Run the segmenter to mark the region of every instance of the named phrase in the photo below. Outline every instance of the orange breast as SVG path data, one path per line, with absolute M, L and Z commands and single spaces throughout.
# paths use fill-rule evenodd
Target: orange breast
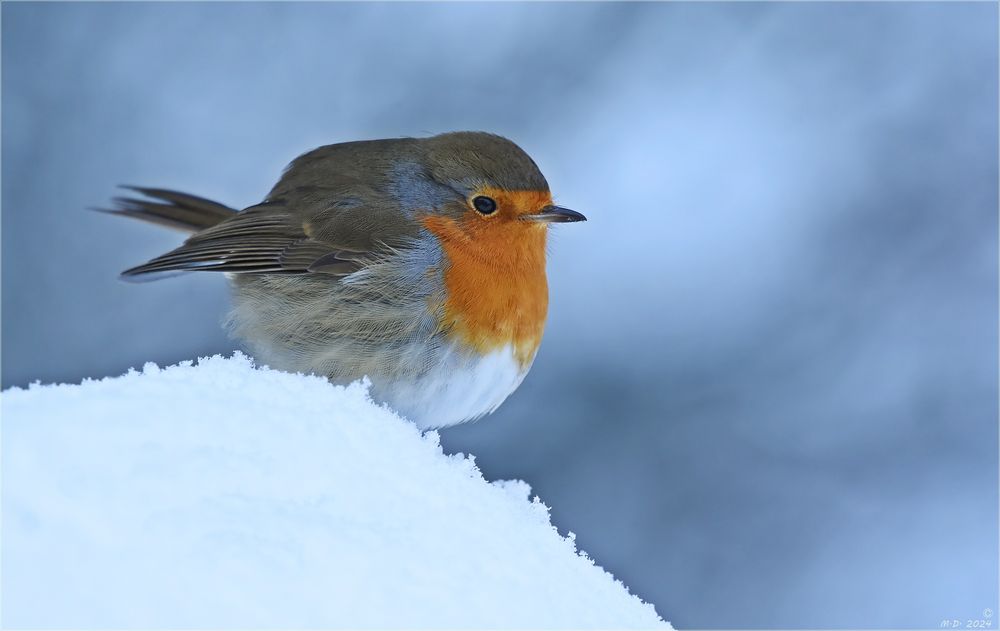
M 510 345 L 519 364 L 526 369 L 533 359 L 541 340 L 547 313 L 548 293 L 545 266 L 546 229 L 542 224 L 518 220 L 515 214 L 484 219 L 471 212 L 470 216 L 458 220 L 438 215 L 423 217 L 424 226 L 439 238 L 445 258 L 444 281 L 447 295 L 443 311 L 442 328 L 465 344 L 484 354 Z M 546 192 L 506 192 L 505 197 L 522 196 L 512 200 L 498 199 L 502 208 L 511 202 L 532 212 L 552 201 Z

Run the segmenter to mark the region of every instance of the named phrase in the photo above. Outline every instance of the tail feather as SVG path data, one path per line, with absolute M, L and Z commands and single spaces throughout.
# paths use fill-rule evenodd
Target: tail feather
M 152 199 L 118 197 L 114 199 L 118 207 L 111 209 L 94 209 L 102 212 L 134 218 L 191 233 L 206 229 L 234 216 L 239 211 L 210 200 L 192 195 L 164 189 L 127 186 L 121 187 L 138 193 Z

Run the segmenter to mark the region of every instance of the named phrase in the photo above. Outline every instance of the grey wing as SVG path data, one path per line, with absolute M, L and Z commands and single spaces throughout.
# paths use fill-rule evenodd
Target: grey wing
M 248 208 L 230 218 L 193 235 L 182 246 L 122 273 L 124 279 L 141 280 L 168 273 L 191 271 L 214 271 L 234 273 L 301 274 L 311 273 L 344 276 L 352 273 L 363 266 L 366 253 L 343 248 L 311 237 L 301 219 L 284 208 L 284 202 L 276 200 Z
M 294 160 L 264 202 L 220 219 L 218 206 L 205 200 L 158 189 L 133 189 L 166 203 L 119 199 L 121 214 L 196 231 L 181 247 L 122 273 L 125 279 L 142 280 L 185 271 L 217 271 L 241 274 L 323 274 L 343 277 L 366 266 L 381 255 L 411 246 L 421 227 L 411 216 L 416 197 L 421 208 L 429 209 L 451 199 L 455 194 L 450 188 L 436 184 L 420 169 L 399 172 L 398 163 L 415 164 L 415 140 L 402 139 L 351 143 L 321 147 Z M 198 223 L 190 217 L 196 209 Z M 388 152 L 395 160 L 385 159 Z

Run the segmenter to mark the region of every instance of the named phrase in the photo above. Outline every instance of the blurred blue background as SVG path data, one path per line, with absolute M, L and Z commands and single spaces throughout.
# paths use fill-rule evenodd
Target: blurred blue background
M 178 245 L 179 234 L 83 210 L 105 204 L 119 183 L 172 187 L 241 207 L 261 200 L 287 162 L 307 149 L 330 142 L 475 129 L 508 135 L 536 158 L 560 203 L 588 214 L 589 223 L 555 228 L 550 260 L 551 318 L 536 366 L 520 390 L 489 420 L 441 432 L 446 450 L 474 452 L 487 478 L 523 478 L 551 506 L 555 524 L 678 627 L 938 627 L 944 619 L 974 619 L 997 606 L 998 47 L 996 3 L 532 4 L 3 3 L 2 10 L 2 386 L 115 375 L 149 360 L 164 364 L 235 348 L 219 326 L 228 306 L 223 277 L 197 274 L 143 286 L 118 282 L 117 272 Z

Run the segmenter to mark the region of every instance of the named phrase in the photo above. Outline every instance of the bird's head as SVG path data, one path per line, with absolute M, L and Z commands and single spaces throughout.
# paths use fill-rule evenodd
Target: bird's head
M 455 132 L 424 139 L 425 169 L 435 184 L 446 188 L 452 193 L 445 203 L 437 205 L 434 213 L 424 218 L 425 225 L 434 233 L 451 238 L 467 238 L 470 246 L 496 252 L 496 248 L 517 250 L 519 245 L 544 244 L 545 229 L 549 224 L 585 221 L 585 216 L 578 212 L 555 205 L 546 180 L 533 160 L 516 144 L 500 136 L 479 132 Z

